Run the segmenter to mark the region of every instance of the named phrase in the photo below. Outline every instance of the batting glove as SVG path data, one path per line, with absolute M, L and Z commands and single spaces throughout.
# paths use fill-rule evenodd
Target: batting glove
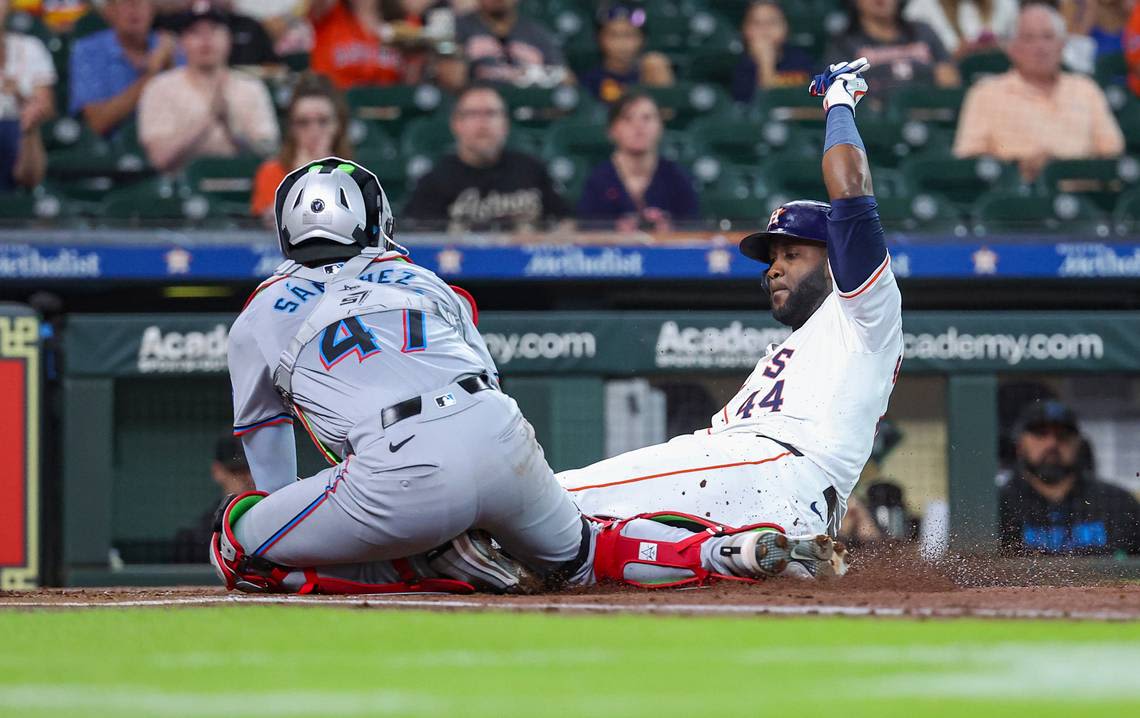
M 809 87 L 810 94 L 814 96 L 822 96 L 825 113 L 832 107 L 840 105 L 849 106 L 854 113 L 855 107 L 869 88 L 861 74 L 871 66 L 865 56 L 855 60 L 830 65 L 827 72 L 816 75 Z

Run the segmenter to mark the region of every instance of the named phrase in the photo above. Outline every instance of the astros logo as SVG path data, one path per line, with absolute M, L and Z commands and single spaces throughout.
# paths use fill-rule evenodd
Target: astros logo
M 778 207 L 771 213 L 767 230 L 769 231 L 778 228 L 779 217 L 788 210 L 783 207 Z

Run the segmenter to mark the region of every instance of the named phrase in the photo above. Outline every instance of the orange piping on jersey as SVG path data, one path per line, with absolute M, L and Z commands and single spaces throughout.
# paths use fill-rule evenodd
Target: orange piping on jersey
M 661 473 L 601 484 L 578 487 L 567 489 L 572 492 L 590 489 L 610 487 L 681 474 L 704 471 L 709 471 L 730 468 L 747 465 L 759 465 L 775 461 L 790 456 L 793 452 L 787 451 L 772 457 L 756 461 L 746 461 L 727 464 L 693 468 Z
M 840 297 L 846 299 L 850 299 L 858 296 L 866 291 L 874 285 L 890 264 L 891 259 L 888 252 L 888 255 L 872 277 L 865 282 L 863 286 L 850 293 L 838 292 Z
M 281 276 L 274 276 L 264 281 L 253 291 L 244 304 L 242 310 L 243 311 L 250 305 L 256 296 L 273 284 L 287 278 L 287 277 L 283 275 Z

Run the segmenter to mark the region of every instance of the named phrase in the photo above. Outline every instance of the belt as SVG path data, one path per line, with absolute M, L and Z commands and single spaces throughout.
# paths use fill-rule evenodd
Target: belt
M 422 398 L 418 396 L 411 399 L 400 402 L 383 409 L 381 413 L 381 421 L 383 428 L 387 428 L 402 420 L 418 415 L 422 412 Z M 470 394 L 494 388 L 485 375 L 470 375 L 459 380 L 455 383 Z

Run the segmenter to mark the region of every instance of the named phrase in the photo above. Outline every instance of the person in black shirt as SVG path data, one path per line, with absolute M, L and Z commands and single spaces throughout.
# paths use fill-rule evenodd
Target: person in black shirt
M 1081 436 L 1074 412 L 1059 402 L 1052 400 L 1029 405 L 1021 414 L 1015 427 L 1017 462 L 1013 476 L 1003 488 L 1000 497 L 1001 544 L 1004 550 L 1016 553 L 1074 554 L 1108 554 L 1120 551 L 1140 554 L 1140 503 L 1127 491 L 1098 480 L 1093 476 L 1091 454 Z
M 506 107 L 500 94 L 492 86 L 477 84 L 466 88 L 457 98 L 451 117 L 451 130 L 456 139 L 456 153 L 445 156 L 435 164 L 434 168 L 420 179 L 404 211 L 405 221 L 422 229 L 447 229 L 452 232 L 525 229 L 538 227 L 565 218 L 569 213 L 566 203 L 555 190 L 545 165 L 529 155 L 504 149 L 509 129 Z

